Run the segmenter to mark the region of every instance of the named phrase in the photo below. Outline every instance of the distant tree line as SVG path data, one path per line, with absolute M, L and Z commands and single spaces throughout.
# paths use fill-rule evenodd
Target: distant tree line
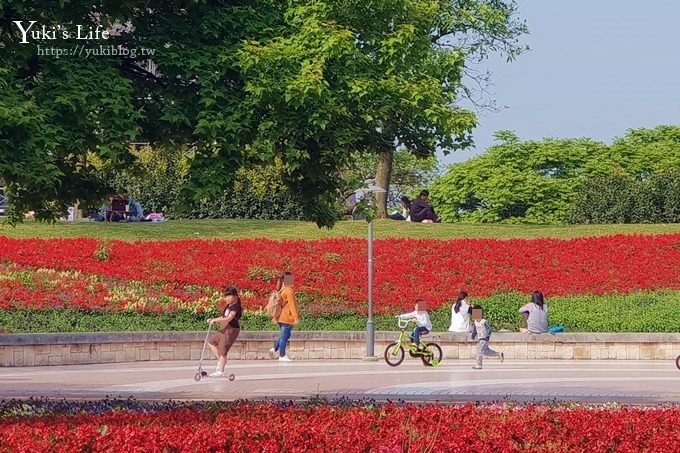
M 512 132 L 502 131 L 495 134 L 499 142 L 481 155 L 463 163 L 453 165 L 440 177 L 436 157 L 418 158 L 406 150 L 397 151 L 394 156 L 392 180 L 388 206 L 395 205 L 401 195 L 414 196 L 421 188 L 431 187 L 433 205 L 446 222 L 463 222 L 552 224 L 571 223 L 680 223 L 680 126 L 660 126 L 653 129 L 633 129 L 609 145 L 589 139 L 546 139 L 539 141 L 522 141 Z M 133 162 L 122 171 L 103 161 L 90 158 L 98 171 L 99 184 L 108 184 L 110 193 L 126 191 L 142 202 L 145 208 L 164 212 L 173 218 L 215 218 L 304 219 L 303 200 L 284 183 L 285 165 L 280 161 L 239 168 L 234 175 L 234 186 L 220 195 L 199 200 L 185 197 L 181 189 L 190 177 L 189 164 L 192 157 L 190 148 L 174 147 L 144 148 L 133 149 Z M 337 191 L 333 214 L 338 219 L 347 213 L 346 199 L 374 173 L 379 156 L 357 152 L 342 170 L 343 183 Z
M 585 138 L 573 139 L 544 139 L 540 141 L 521 141 L 514 132 L 502 131 L 495 134 L 498 142 L 483 154 L 463 163 L 452 165 L 444 175 L 436 179 L 431 190 L 431 200 L 444 221 L 451 222 L 519 223 L 542 224 L 577 223 L 649 223 L 680 222 L 680 127 L 665 125 L 650 129 L 630 130 L 611 145 Z

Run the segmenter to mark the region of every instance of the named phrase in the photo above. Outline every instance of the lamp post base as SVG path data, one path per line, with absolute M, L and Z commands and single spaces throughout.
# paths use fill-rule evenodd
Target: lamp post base
M 372 308 L 372 303 L 369 307 L 369 316 L 367 324 L 367 338 L 366 357 L 371 357 L 375 356 L 375 327 L 373 319 Z

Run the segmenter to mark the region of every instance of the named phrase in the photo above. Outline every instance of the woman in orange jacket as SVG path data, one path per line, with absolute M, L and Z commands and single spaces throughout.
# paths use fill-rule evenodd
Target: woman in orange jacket
M 282 309 L 276 321 L 280 328 L 280 335 L 269 352 L 274 356 L 278 355 L 279 362 L 292 362 L 286 353 L 286 347 L 291 335 L 292 328 L 299 323 L 299 310 L 293 289 L 294 281 L 294 277 L 291 272 L 287 272 L 277 281 L 277 289 L 281 297 L 281 303 Z

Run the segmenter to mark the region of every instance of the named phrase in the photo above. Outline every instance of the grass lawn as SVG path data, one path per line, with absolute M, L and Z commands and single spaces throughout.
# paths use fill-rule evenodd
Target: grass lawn
M 368 224 L 364 221 L 341 221 L 332 229 L 319 229 L 314 223 L 295 221 L 248 220 L 173 220 L 163 223 L 106 223 L 81 221 L 73 223 L 61 222 L 53 225 L 29 221 L 14 228 L 8 225 L 0 225 L 0 235 L 20 238 L 37 237 L 94 237 L 130 240 L 163 240 L 197 238 L 214 238 L 231 239 L 264 237 L 274 239 L 317 239 L 333 237 L 353 237 L 366 238 Z M 568 225 L 564 226 L 542 225 L 460 224 L 443 224 L 427 225 L 388 220 L 377 220 L 374 224 L 374 235 L 376 239 L 392 237 L 403 237 L 445 239 L 478 237 L 519 238 L 551 237 L 566 238 L 620 234 L 645 234 L 680 233 L 680 224 L 592 225 Z

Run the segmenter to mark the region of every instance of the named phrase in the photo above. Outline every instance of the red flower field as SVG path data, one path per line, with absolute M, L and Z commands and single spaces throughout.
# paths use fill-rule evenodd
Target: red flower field
M 475 406 L 349 406 L 324 405 L 305 407 L 255 403 L 240 403 L 221 409 L 179 409 L 145 413 L 120 410 L 100 414 L 60 415 L 46 414 L 28 417 L 4 417 L 0 423 L 0 451 L 27 452 L 117 451 L 121 452 L 180 451 L 250 451 L 277 452 L 282 451 L 395 452 L 509 452 L 513 451 L 596 452 L 671 452 L 680 450 L 680 408 L 643 408 L 599 409 L 534 406 L 517 407 Z
M 0 308 L 30 305 L 39 307 L 68 305 L 117 310 L 126 307 L 125 296 L 111 297 L 116 288 L 143 287 L 145 296 L 154 300 L 166 296 L 166 310 L 176 309 L 199 299 L 206 301 L 220 288 L 233 284 L 242 290 L 246 302 L 261 304 L 272 285 L 272 276 L 288 269 L 297 273 L 297 289 L 325 312 L 364 311 L 367 289 L 366 242 L 358 239 L 334 239 L 311 241 L 235 240 L 192 240 L 129 242 L 119 241 L 103 242 L 92 239 L 16 239 L 0 236 Z M 549 296 L 591 294 L 629 293 L 641 290 L 680 289 L 680 234 L 636 236 L 623 235 L 562 240 L 557 239 L 505 240 L 484 239 L 432 240 L 392 239 L 375 241 L 375 297 L 382 312 L 399 311 L 414 293 L 429 301 L 432 308 L 439 307 L 463 289 L 479 297 L 505 292 L 528 293 L 538 288 Z M 30 275 L 19 278 L 2 277 L 12 270 L 18 272 L 37 269 L 80 272 L 76 277 L 58 274 L 36 281 Z M 88 276 L 97 276 L 88 285 Z

